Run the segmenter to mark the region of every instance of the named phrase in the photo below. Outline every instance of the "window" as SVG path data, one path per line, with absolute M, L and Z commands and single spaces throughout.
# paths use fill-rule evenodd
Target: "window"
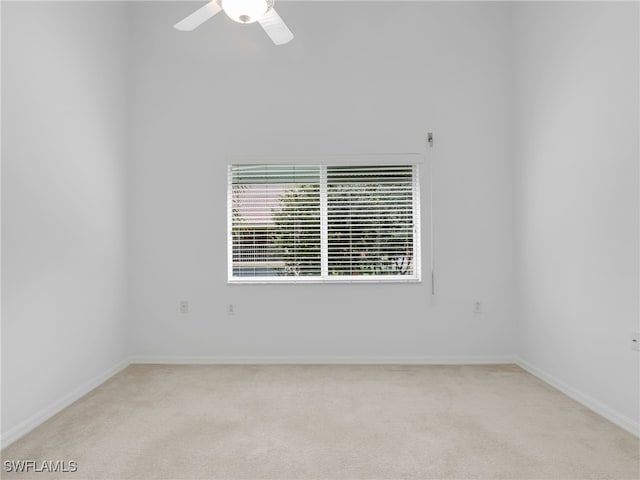
M 420 281 L 419 193 L 417 165 L 408 163 L 372 164 L 355 163 L 351 165 L 240 164 L 228 166 L 228 227 L 229 283 Z

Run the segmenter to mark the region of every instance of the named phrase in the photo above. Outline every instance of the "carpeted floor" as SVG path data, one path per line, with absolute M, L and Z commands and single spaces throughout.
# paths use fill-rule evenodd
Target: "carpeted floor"
M 640 440 L 573 401 L 516 366 L 189 366 L 132 365 L 3 451 L 3 478 L 134 479 L 477 479 L 640 479 Z M 78 472 L 57 474 L 8 474 L 4 469 L 6 460 L 77 461 Z

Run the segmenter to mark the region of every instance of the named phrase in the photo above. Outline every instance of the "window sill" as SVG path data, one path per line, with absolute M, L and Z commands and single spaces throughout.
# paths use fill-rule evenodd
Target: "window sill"
M 376 284 L 383 283 L 387 284 L 396 283 L 422 283 L 422 279 L 412 276 L 406 276 L 395 275 L 391 276 L 381 276 L 366 278 L 362 278 L 368 276 L 342 276 L 336 279 L 330 278 L 325 278 L 283 277 L 264 277 L 242 278 L 237 277 L 229 278 L 227 284 L 232 285 L 263 284 L 285 284 L 289 285 L 296 284 Z

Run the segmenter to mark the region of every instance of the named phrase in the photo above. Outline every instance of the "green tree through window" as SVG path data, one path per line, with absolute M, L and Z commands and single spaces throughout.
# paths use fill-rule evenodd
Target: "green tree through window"
M 351 281 L 366 277 L 403 277 L 420 279 L 416 266 L 417 250 L 416 226 L 417 210 L 416 193 L 417 183 L 415 165 L 325 166 L 266 165 L 231 166 L 231 207 L 232 277 L 290 278 L 302 277 L 327 281 L 347 278 Z

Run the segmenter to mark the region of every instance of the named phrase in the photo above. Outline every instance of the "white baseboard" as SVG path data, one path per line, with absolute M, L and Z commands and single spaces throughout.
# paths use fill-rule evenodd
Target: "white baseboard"
M 590 396 L 552 375 L 532 365 L 521 358 L 517 358 L 515 362 L 516 364 L 531 374 L 565 394 L 576 401 L 620 427 L 634 435 L 640 438 L 640 423 L 636 422 L 630 418 L 612 409 Z
M 363 364 L 384 365 L 382 364 L 407 365 L 450 365 L 473 364 L 507 364 L 515 362 L 515 357 L 511 356 L 135 356 L 130 358 L 130 364 L 180 364 L 184 365 L 239 364 L 292 365 L 294 364 L 315 365 L 329 364 L 333 365 L 342 364 L 356 365 Z
M 41 410 L 24 421 L 9 430 L 0 437 L 0 448 L 5 448 L 74 402 L 125 368 L 130 364 L 129 360 L 125 359 L 113 367 L 95 377 L 88 382 L 59 399 L 49 406 Z

